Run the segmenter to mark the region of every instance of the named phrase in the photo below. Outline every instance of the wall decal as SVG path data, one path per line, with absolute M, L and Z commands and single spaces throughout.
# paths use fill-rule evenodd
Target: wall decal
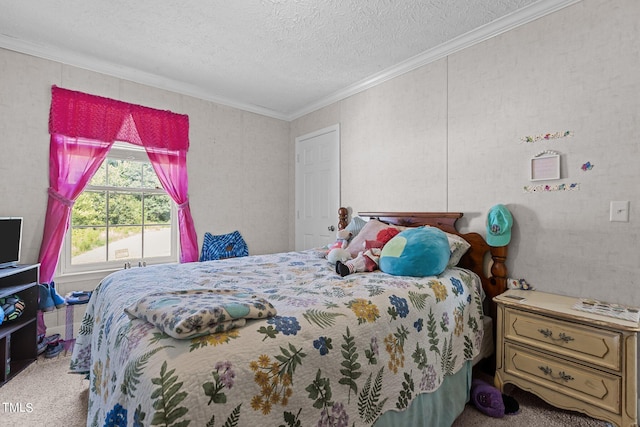
M 556 139 L 574 136 L 574 134 L 572 131 L 563 131 L 565 132 L 560 132 L 541 134 L 533 136 L 525 136 L 521 138 L 521 141 L 527 143 L 534 143 L 540 141 Z
M 588 171 L 592 170 L 594 165 L 592 164 L 589 161 L 582 165 L 581 169 L 584 171 Z
M 560 184 L 550 185 L 546 184 L 532 185 L 528 185 L 523 187 L 525 193 L 551 192 L 552 191 L 576 191 L 580 189 L 580 183 L 572 183 L 570 184 Z
M 550 150 L 546 150 L 539 153 L 530 160 L 530 181 L 553 180 L 560 179 L 561 174 L 560 171 L 560 153 Z

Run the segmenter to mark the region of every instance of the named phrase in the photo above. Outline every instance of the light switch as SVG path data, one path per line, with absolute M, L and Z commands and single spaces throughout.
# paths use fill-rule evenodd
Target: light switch
M 629 222 L 629 201 L 610 201 L 610 222 Z

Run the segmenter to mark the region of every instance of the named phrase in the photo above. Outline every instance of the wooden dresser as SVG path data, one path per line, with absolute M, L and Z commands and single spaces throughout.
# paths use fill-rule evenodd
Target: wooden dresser
M 501 390 L 509 383 L 535 394 L 556 407 L 582 412 L 594 418 L 605 420 L 621 427 L 638 427 L 637 386 L 638 381 L 637 358 L 638 346 L 637 335 L 640 325 L 634 322 L 572 309 L 578 299 L 536 291 L 510 290 L 494 298 L 497 308 L 496 341 L 497 339 L 495 386 Z M 525 297 L 519 301 L 513 297 Z

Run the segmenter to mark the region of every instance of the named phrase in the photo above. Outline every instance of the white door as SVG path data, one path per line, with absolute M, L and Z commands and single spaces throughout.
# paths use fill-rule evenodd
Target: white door
M 295 145 L 295 157 L 296 161 L 295 178 L 295 206 L 296 210 L 295 231 L 295 249 L 300 250 L 323 246 L 334 241 L 337 229 L 338 216 L 337 212 L 340 206 L 340 145 L 339 124 L 296 138 Z

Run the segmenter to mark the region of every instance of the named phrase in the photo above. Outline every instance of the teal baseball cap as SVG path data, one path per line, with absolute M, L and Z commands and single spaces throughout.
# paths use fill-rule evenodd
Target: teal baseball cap
M 507 207 L 501 204 L 497 204 L 490 209 L 487 218 L 487 234 L 486 241 L 490 246 L 499 247 L 508 245 L 511 238 L 511 230 L 513 223 L 513 219 L 511 214 Z

